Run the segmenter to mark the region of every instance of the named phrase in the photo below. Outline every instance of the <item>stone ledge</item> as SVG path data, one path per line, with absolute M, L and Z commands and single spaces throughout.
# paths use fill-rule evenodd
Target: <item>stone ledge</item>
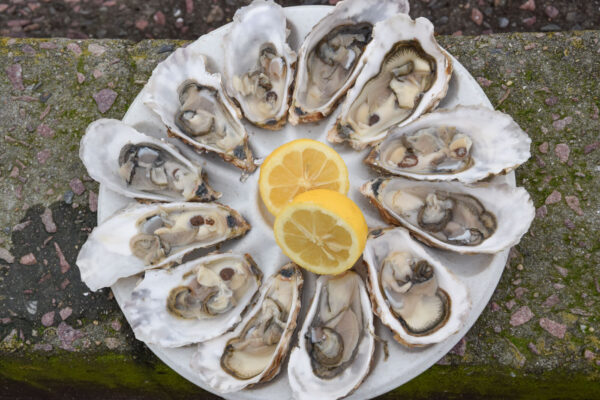
M 0 383 L 6 396 L 36 397 L 48 390 L 56 396 L 154 397 L 159 398 L 210 396 L 171 371 L 134 338 L 109 290 L 92 293 L 82 284 L 74 262 L 79 248 L 96 221 L 97 184 L 88 178 L 78 156 L 78 142 L 89 122 L 102 117 L 121 118 L 157 63 L 184 41 L 145 41 L 138 43 L 113 40 L 74 41 L 61 39 L 16 40 L 0 38 L 0 276 Z M 513 251 L 501 281 L 488 307 L 465 338 L 431 370 L 382 398 L 405 396 L 417 398 L 509 397 L 600 397 L 600 342 L 598 337 L 600 240 L 597 234 L 600 184 L 598 115 L 600 86 L 600 31 L 570 33 L 493 35 L 477 37 L 440 37 L 438 41 L 472 73 L 497 108 L 510 114 L 532 136 L 532 159 L 517 171 L 517 182 L 530 191 L 538 213 L 530 231 Z

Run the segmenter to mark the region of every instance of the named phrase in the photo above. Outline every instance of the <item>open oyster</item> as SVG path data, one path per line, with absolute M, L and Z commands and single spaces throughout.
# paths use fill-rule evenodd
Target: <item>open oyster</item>
M 295 86 L 289 113 L 291 124 L 317 121 L 329 115 L 355 80 L 366 61 L 362 56 L 372 37 L 373 25 L 397 13 L 408 13 L 409 5 L 407 0 L 345 0 L 338 3 L 332 12 L 318 22 L 304 40 L 299 52 Z
M 374 339 L 373 316 L 368 295 L 363 282 L 359 275 L 352 271 L 348 271 L 343 274 L 335 276 L 320 276 L 317 281 L 314 297 L 299 335 L 298 345 L 292 351 L 288 365 L 289 382 L 296 399 L 336 399 L 346 396 L 360 385 L 369 372 L 374 348 Z
M 209 247 L 229 239 L 243 235 L 250 227 L 237 211 L 217 203 L 169 203 L 165 204 L 137 205 L 126 209 L 114 215 L 93 230 L 78 255 L 77 262 L 83 280 L 92 291 L 111 285 L 120 278 L 130 276 L 151 268 L 165 267 L 181 260 L 184 255 L 196 249 Z
M 363 56 L 368 61 L 356 79 L 355 85 L 349 90 L 336 123 L 328 133 L 328 141 L 333 142 L 341 142 L 348 141 L 357 151 L 385 137 L 387 129 L 394 125 L 408 123 L 435 107 L 445 95 L 452 72 L 452 64 L 450 58 L 439 46 L 433 36 L 433 25 L 425 18 L 412 19 L 405 14 L 399 14 L 379 23 L 374 28 L 373 41 L 367 48 Z
M 241 113 L 224 92 L 219 74 L 211 74 L 206 69 L 204 56 L 186 48 L 180 48 L 156 67 L 143 93 L 143 102 L 157 113 L 168 129 L 168 133 L 200 152 L 205 151 L 215 152 L 226 161 L 246 171 L 251 172 L 257 169 L 248 145 L 248 137 L 245 129 L 240 120 Z
M 261 282 L 262 274 L 250 256 L 226 253 L 209 255 L 169 269 L 146 270 L 144 278 L 131 293 L 130 300 L 125 303 L 123 310 L 138 340 L 166 347 L 178 347 L 211 339 L 219 336 L 239 322 L 244 312 L 251 302 Z
M 268 129 L 279 129 L 286 123 L 290 91 L 293 80 L 296 55 L 286 43 L 288 33 L 285 16 L 282 7 L 270 0 L 254 0 L 250 5 L 239 9 L 235 14 L 230 30 L 224 40 L 224 81 L 228 94 L 236 100 L 246 118 L 255 125 Z
M 173 147 L 161 141 L 143 134 L 118 120 L 108 119 L 101 119 L 89 124 L 80 146 L 80 156 L 90 176 L 102 184 L 106 184 L 111 190 L 131 198 L 144 199 L 156 201 L 213 201 L 220 197 L 220 193 L 216 192 L 205 182 L 199 166 L 193 164 Z
M 236 391 L 257 383 L 269 381 L 278 374 L 288 349 L 289 342 L 296 325 L 301 303 L 301 291 L 303 280 L 299 267 L 291 263 L 284 266 L 260 288 L 260 298 L 234 330 L 212 340 L 200 343 L 191 360 L 191 368 L 214 389 L 221 393 Z
M 424 250 L 422 245 L 411 238 L 409 232 L 402 228 L 372 231 L 368 239 L 363 257 L 368 269 L 368 288 L 373 304 L 373 312 L 392 330 L 397 341 L 410 347 L 427 345 L 440 342 L 457 332 L 463 324 L 471 305 L 466 287 L 444 266 L 439 261 Z
M 421 240 L 433 246 L 461 253 L 496 253 L 516 244 L 527 231 L 534 217 L 535 209 L 527 191 L 523 188 L 514 188 L 506 184 L 482 184 L 469 186 L 458 183 L 440 182 L 415 182 L 400 178 L 383 179 L 378 178 L 363 185 L 361 191 L 378 209 L 385 220 L 390 223 L 405 226 Z
M 438 110 L 424 115 L 408 125 L 391 128 L 386 138 L 374 148 L 365 160 L 366 163 L 384 172 L 420 180 L 456 180 L 467 183 L 472 183 L 492 175 L 510 172 L 531 157 L 529 149 L 531 140 L 528 136 L 509 115 L 480 106 L 459 106 L 453 109 Z

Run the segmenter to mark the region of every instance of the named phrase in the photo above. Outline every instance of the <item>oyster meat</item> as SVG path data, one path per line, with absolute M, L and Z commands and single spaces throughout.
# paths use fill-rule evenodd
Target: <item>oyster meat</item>
M 347 395 L 358 387 L 366 377 L 370 369 L 374 346 L 373 314 L 365 285 L 359 275 L 352 271 L 348 271 L 342 274 L 334 276 L 322 276 L 318 278 L 314 296 L 299 335 L 298 345 L 292 351 L 288 365 L 289 382 L 296 399 L 337 399 Z
M 437 247 L 462 253 L 496 253 L 517 243 L 527 231 L 533 219 L 535 212 L 531 199 L 525 189 L 512 187 L 506 184 L 484 184 L 468 186 L 459 183 L 439 182 L 423 182 L 417 183 L 400 178 L 383 179 L 379 178 L 363 184 L 361 191 L 379 210 L 382 216 L 387 222 L 397 225 L 403 225 L 428 244 Z
M 254 0 L 250 5 L 239 9 L 234 16 L 232 25 L 224 40 L 224 80 L 228 94 L 237 102 L 246 118 L 255 125 L 268 129 L 280 129 L 286 122 L 291 87 L 293 80 L 296 55 L 290 48 L 286 41 L 289 32 L 286 25 L 287 21 L 281 6 L 270 0 Z
M 472 183 L 492 175 L 507 173 L 529 159 L 531 139 L 514 121 L 509 115 L 480 106 L 459 106 L 452 109 L 437 110 L 424 115 L 408 125 L 391 128 L 386 138 L 373 149 L 364 162 L 383 172 L 420 180 L 456 180 L 467 183 Z
M 206 151 L 215 152 L 226 161 L 246 171 L 251 172 L 257 169 L 248 145 L 248 135 L 240 120 L 241 112 L 231 101 L 224 92 L 219 74 L 213 74 L 207 71 L 204 56 L 186 48 L 180 48 L 156 67 L 143 93 L 143 102 L 156 113 L 167 127 L 169 135 L 175 137 L 200 152 Z
M 371 42 L 373 27 L 376 23 L 398 13 L 408 13 L 409 9 L 408 1 L 402 0 L 345 0 L 338 3 L 332 12 L 318 22 L 305 39 L 299 51 L 296 79 L 290 110 L 290 122 L 294 124 L 317 121 L 329 115 L 354 82 L 358 74 L 367 60 L 362 57 L 366 46 Z
M 240 321 L 244 312 L 251 302 L 261 282 L 262 274 L 249 255 L 226 254 L 212 254 L 169 269 L 159 269 L 146 271 L 144 278 L 134 289 L 123 310 L 138 340 L 166 347 L 178 347 L 211 339 L 221 335 Z
M 143 134 L 118 120 L 108 119 L 101 119 L 89 124 L 80 146 L 80 156 L 90 176 L 102 184 L 106 184 L 111 190 L 131 198 L 144 199 L 156 201 L 215 201 L 221 194 L 213 190 L 204 180 L 200 167 L 193 164 L 169 144 Z
M 368 238 L 363 258 L 368 270 L 368 289 L 374 305 L 373 310 L 383 323 L 391 329 L 397 341 L 409 347 L 423 346 L 443 341 L 462 327 L 471 305 L 466 287 L 444 266 L 439 261 L 424 250 L 422 245 L 411 238 L 409 232 L 402 228 L 373 231 Z
M 286 356 L 290 340 L 296 325 L 297 316 L 300 309 L 301 291 L 303 280 L 299 267 L 291 263 L 284 266 L 260 288 L 260 298 L 234 330 L 212 340 L 200 343 L 191 360 L 191 368 L 216 391 L 223 393 L 237 391 L 260 382 L 269 381 L 279 373 L 283 361 Z
M 384 138 L 389 127 L 399 124 L 407 124 L 436 106 L 445 95 L 452 72 L 451 58 L 439 47 L 433 36 L 433 25 L 425 18 L 412 19 L 405 14 L 399 14 L 379 23 L 374 28 L 373 41 L 367 48 L 363 57 L 368 61 L 359 74 L 353 88 L 349 90 L 336 123 L 328 134 L 328 141 L 336 143 L 348 141 L 357 151 Z
M 77 264 L 80 269 L 82 280 L 93 290 L 112 285 L 117 279 L 133 275 L 148 269 L 168 266 L 181 260 L 183 256 L 195 249 L 209 247 L 226 240 L 243 235 L 251 226 L 233 209 L 217 203 L 169 203 L 167 204 L 136 205 L 115 214 L 93 230 L 78 255 Z

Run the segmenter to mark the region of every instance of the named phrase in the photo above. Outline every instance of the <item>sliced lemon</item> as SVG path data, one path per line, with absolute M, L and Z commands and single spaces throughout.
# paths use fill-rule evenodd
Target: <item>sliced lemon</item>
M 275 215 L 298 194 L 314 189 L 330 189 L 343 194 L 347 193 L 349 188 L 348 171 L 343 159 L 330 147 L 320 142 L 309 139 L 298 139 L 277 148 L 265 159 L 260 168 L 259 189 L 261 197 L 268 210 Z
M 319 274 L 338 274 L 352 267 L 363 251 L 365 246 L 368 230 L 364 216 L 356 204 L 346 196 L 335 191 L 322 189 L 318 189 L 305 192 L 295 197 L 292 202 L 286 205 L 277 216 L 274 225 L 274 236 L 282 251 L 295 263 L 312 272 Z

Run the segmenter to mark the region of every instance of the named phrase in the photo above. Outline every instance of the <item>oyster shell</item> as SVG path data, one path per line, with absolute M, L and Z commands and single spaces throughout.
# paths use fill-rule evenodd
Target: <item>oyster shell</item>
M 280 129 L 286 122 L 291 87 L 293 80 L 296 55 L 286 42 L 289 31 L 286 26 L 286 19 L 282 7 L 270 0 L 254 0 L 250 5 L 239 9 L 234 16 L 232 25 L 224 40 L 224 81 L 228 94 L 237 102 L 246 118 L 252 123 L 260 127 L 273 130 Z
M 178 347 L 211 339 L 219 336 L 237 324 L 256 293 L 261 282 L 262 274 L 249 255 L 226 254 L 212 254 L 169 269 L 148 270 L 133 291 L 123 310 L 138 340 L 166 347 Z
M 120 278 L 130 276 L 151 268 L 165 267 L 181 260 L 183 256 L 195 249 L 209 247 L 229 239 L 243 235 L 250 227 L 237 211 L 217 203 L 168 203 L 166 204 L 136 205 L 121 211 L 108 219 L 94 229 L 81 249 L 76 262 L 80 270 L 82 280 L 94 291 L 103 287 L 110 286 Z
M 278 374 L 287 352 L 290 340 L 297 323 L 296 319 L 301 306 L 301 291 L 303 280 L 299 267 L 292 263 L 284 266 L 260 288 L 260 298 L 234 330 L 212 340 L 199 343 L 191 361 L 191 368 L 217 392 L 226 393 L 239 390 L 257 383 L 269 381 Z
M 408 1 L 402 0 L 344 0 L 336 4 L 334 10 L 317 23 L 305 39 L 299 51 L 295 86 L 289 111 L 290 122 L 294 124 L 317 121 L 329 115 L 354 82 L 366 61 L 362 56 L 365 48 L 371 40 L 373 27 L 376 23 L 398 13 L 408 13 L 409 9 Z
M 336 276 L 320 276 L 317 281 L 315 294 L 299 335 L 298 345 L 292 351 L 288 365 L 288 377 L 295 399 L 336 399 L 346 396 L 358 387 L 366 377 L 370 369 L 374 346 L 373 316 L 368 295 L 363 282 L 359 275 L 351 270 Z
M 248 135 L 240 120 L 242 114 L 226 95 L 222 86 L 220 74 L 212 74 L 207 71 L 204 56 L 186 48 L 180 48 L 155 68 L 143 93 L 143 102 L 159 116 L 168 129 L 168 134 L 180 140 L 200 152 L 208 151 L 215 152 L 226 161 L 246 171 L 251 172 L 257 169 L 248 145 Z
M 412 19 L 405 14 L 398 14 L 377 24 L 373 32 L 373 40 L 366 50 L 363 56 L 367 62 L 356 79 L 355 85 L 349 90 L 336 123 L 328 133 L 328 141 L 338 143 L 348 141 L 354 149 L 359 150 L 384 138 L 389 127 L 399 124 L 404 125 L 414 120 L 424 113 L 434 108 L 445 95 L 452 72 L 452 65 L 449 55 L 439 47 L 433 36 L 433 25 L 425 18 Z
M 471 306 L 466 286 L 461 282 L 443 265 L 426 251 L 421 244 L 412 239 L 408 231 L 402 228 L 373 231 L 369 236 L 363 256 L 368 272 L 368 287 L 373 306 L 373 312 L 394 332 L 394 337 L 399 343 L 411 347 L 418 347 L 441 342 L 456 332 L 462 327 Z
M 131 198 L 159 201 L 213 201 L 220 197 L 220 193 L 214 191 L 204 180 L 200 167 L 193 164 L 173 147 L 161 141 L 141 133 L 120 121 L 111 119 L 100 119 L 89 125 L 81 141 L 79 154 L 89 174 L 92 178 L 116 192 Z
M 360 190 L 378 209 L 385 220 L 395 225 L 402 225 L 407 228 L 421 240 L 432 246 L 465 254 L 478 253 L 496 253 L 518 243 L 520 239 L 527 231 L 536 213 L 531 199 L 525 188 L 514 188 L 506 184 L 490 184 L 468 185 L 446 182 L 416 182 L 400 178 L 378 178 L 364 184 Z
M 491 175 L 508 173 L 529 159 L 531 139 L 509 115 L 480 106 L 459 106 L 455 108 L 439 110 L 426 114 L 408 125 L 391 128 L 386 138 L 371 151 L 365 162 L 375 168 L 384 172 L 419 180 L 456 180 L 466 183 L 472 183 L 486 178 Z

